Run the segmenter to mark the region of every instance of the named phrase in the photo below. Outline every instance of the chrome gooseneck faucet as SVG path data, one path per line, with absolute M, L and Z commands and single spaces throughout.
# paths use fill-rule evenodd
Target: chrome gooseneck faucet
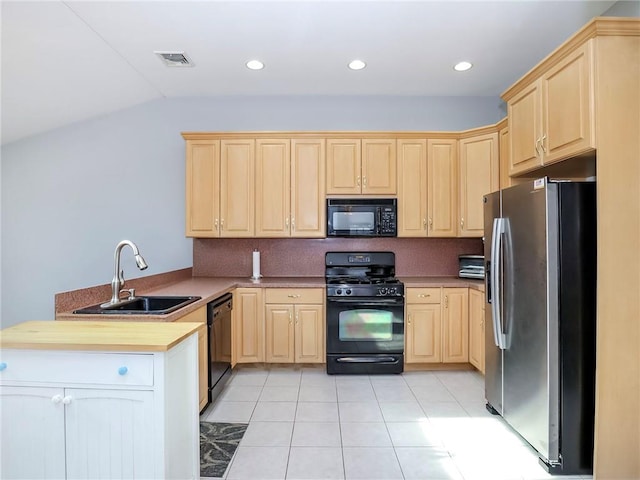
M 112 287 L 112 297 L 110 301 L 100 305 L 102 308 L 106 308 L 117 305 L 124 302 L 119 296 L 125 281 L 123 274 L 123 270 L 120 269 L 120 258 L 122 249 L 126 246 L 130 246 L 133 251 L 136 264 L 140 270 L 145 270 L 148 266 L 143 258 L 140 254 L 137 246 L 132 242 L 128 240 L 122 240 L 116 247 L 114 257 L 114 275 L 111 283 Z M 131 291 L 129 296 L 133 296 L 133 291 Z

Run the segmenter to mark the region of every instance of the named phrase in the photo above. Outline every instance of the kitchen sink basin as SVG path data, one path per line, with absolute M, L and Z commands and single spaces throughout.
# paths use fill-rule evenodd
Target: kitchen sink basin
M 121 303 L 113 306 L 103 307 L 98 304 L 73 311 L 74 314 L 94 314 L 117 315 L 161 315 L 171 313 L 200 299 L 200 296 L 137 296 L 130 300 L 125 300 Z

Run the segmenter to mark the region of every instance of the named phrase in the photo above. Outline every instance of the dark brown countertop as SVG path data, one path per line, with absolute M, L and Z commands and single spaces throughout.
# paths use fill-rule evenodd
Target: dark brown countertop
M 56 313 L 56 320 L 78 320 L 171 322 L 183 316 L 204 306 L 209 302 L 239 287 L 244 288 L 325 288 L 325 277 L 271 277 L 254 280 L 243 277 L 193 277 L 175 283 L 139 292 L 140 295 L 193 296 L 201 296 L 201 299 L 174 312 L 164 315 L 94 315 L 74 314 L 70 312 Z M 406 287 L 448 287 L 473 288 L 484 291 L 484 284 L 483 280 L 463 279 L 456 277 L 400 277 Z

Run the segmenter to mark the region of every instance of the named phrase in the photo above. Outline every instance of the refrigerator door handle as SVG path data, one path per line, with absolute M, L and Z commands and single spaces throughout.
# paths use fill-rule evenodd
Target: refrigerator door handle
M 502 277 L 501 273 L 502 269 L 502 234 L 504 231 L 504 218 L 494 218 L 493 226 L 491 251 L 492 267 L 491 283 L 492 299 L 491 305 L 492 309 L 492 316 L 494 336 L 494 342 L 500 349 L 504 349 L 502 325 L 502 317 L 501 300 L 502 296 L 501 287 Z

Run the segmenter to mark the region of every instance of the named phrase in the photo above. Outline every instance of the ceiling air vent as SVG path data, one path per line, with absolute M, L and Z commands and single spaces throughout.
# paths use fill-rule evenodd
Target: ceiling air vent
M 162 52 L 156 51 L 155 54 L 159 56 L 166 66 L 173 67 L 190 67 L 194 66 L 194 65 L 190 58 L 183 52 Z

